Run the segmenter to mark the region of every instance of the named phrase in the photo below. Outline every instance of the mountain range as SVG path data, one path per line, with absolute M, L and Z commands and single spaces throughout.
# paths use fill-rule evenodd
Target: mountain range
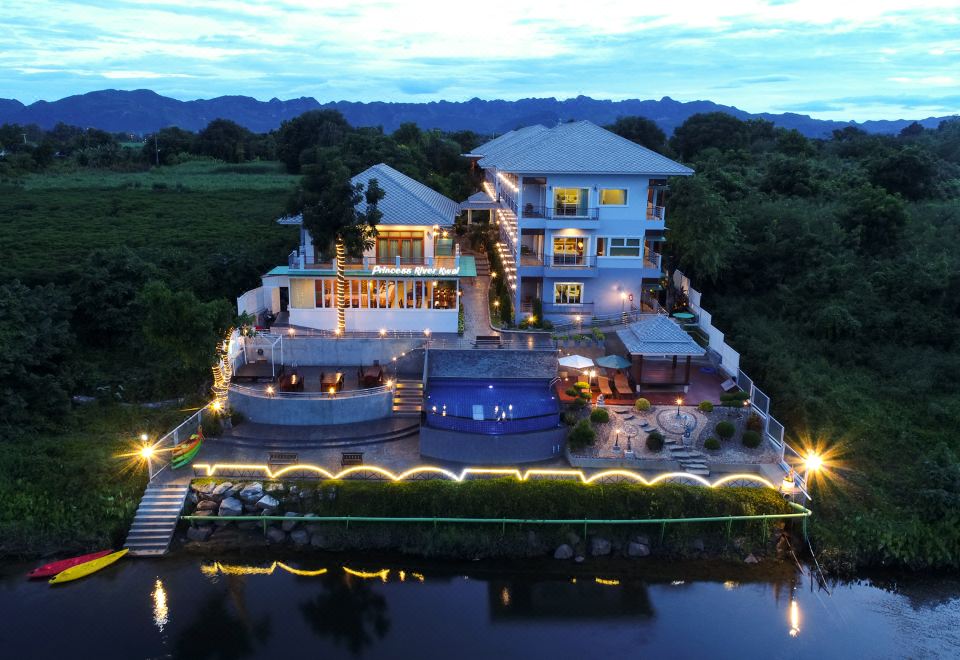
M 108 89 L 71 96 L 55 101 L 39 101 L 26 105 L 14 99 L 0 99 L 0 123 L 36 124 L 49 129 L 59 122 L 84 127 L 142 135 L 171 125 L 198 132 L 216 117 L 230 119 L 256 132 L 266 132 L 277 128 L 282 122 L 314 109 L 336 109 L 354 126 L 381 126 L 390 133 L 404 122 L 414 122 L 423 129 L 472 130 L 482 134 L 499 134 L 520 126 L 536 123 L 553 125 L 560 121 L 586 119 L 602 125 L 611 123 L 621 116 L 639 115 L 654 120 L 667 135 L 694 113 L 724 112 L 741 119 L 765 119 L 783 128 L 794 129 L 809 137 L 825 137 L 836 129 L 853 126 L 872 133 L 895 133 L 912 123 L 913 119 L 873 120 L 860 123 L 815 119 L 803 114 L 749 113 L 740 109 L 707 101 L 680 102 L 667 97 L 657 100 L 601 100 L 583 96 L 562 100 L 551 98 L 531 98 L 514 101 L 473 99 L 463 102 L 440 101 L 423 103 L 365 102 L 341 101 L 322 103 L 311 97 L 264 101 L 244 96 L 229 96 L 185 101 L 163 96 L 150 90 L 125 91 Z M 947 117 L 930 117 L 916 120 L 925 127 L 934 128 Z

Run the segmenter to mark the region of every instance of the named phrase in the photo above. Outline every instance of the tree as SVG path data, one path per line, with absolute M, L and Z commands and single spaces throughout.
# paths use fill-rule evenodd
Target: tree
M 910 200 L 917 200 L 930 195 L 935 187 L 937 180 L 937 162 L 935 157 L 927 151 L 916 146 L 909 146 L 878 157 L 869 164 L 871 180 L 875 185 L 881 186 L 891 193 L 898 193 Z
M 233 307 L 225 300 L 220 299 L 209 302 L 202 302 L 190 291 L 173 291 L 163 282 L 155 280 L 147 283 L 138 296 L 136 305 L 143 310 L 141 329 L 148 347 L 163 358 L 157 362 L 163 365 L 166 384 L 176 387 L 185 378 L 198 378 L 213 365 L 217 348 L 234 319 Z
M 351 131 L 351 127 L 340 112 L 333 110 L 315 110 L 303 114 L 291 120 L 282 123 L 278 132 L 276 144 L 277 156 L 284 164 L 288 173 L 300 173 L 305 152 L 317 149 L 338 146 Z
M 51 285 L 29 288 L 16 281 L 0 286 L 0 344 L 5 348 L 0 353 L 0 429 L 14 426 L 39 427 L 63 417 L 69 410 L 69 396 L 72 379 L 69 364 L 73 339 L 69 326 L 69 301 L 64 292 Z
M 841 224 L 858 238 L 862 250 L 869 252 L 885 250 L 896 244 L 901 230 L 907 221 L 906 208 L 901 198 L 890 194 L 881 188 L 866 183 L 850 193 L 847 197 L 845 207 L 840 213 Z
M 168 127 L 160 130 L 155 134 L 147 137 L 141 151 L 143 159 L 150 164 L 171 165 L 176 163 L 179 155 L 183 153 L 190 153 L 195 150 L 196 136 L 193 132 L 176 127 Z
M 385 194 L 375 179 L 370 179 L 365 191 L 363 184 L 351 182 L 348 169 L 333 154 L 326 154 L 315 164 L 304 166 L 304 175 L 301 184 L 290 205 L 291 213 L 302 213 L 304 229 L 309 232 L 315 247 L 335 248 L 336 278 L 337 330 L 342 333 L 345 329 L 345 291 L 344 259 L 348 256 L 358 258 L 371 246 L 376 235 L 376 226 L 382 216 L 377 206 Z
M 668 200 L 668 215 L 671 219 L 670 246 L 678 258 L 678 265 L 695 280 L 715 281 L 726 264 L 735 247 L 737 232 L 727 203 L 720 194 L 713 189 L 708 180 L 700 176 L 694 176 L 677 181 Z
M 200 154 L 228 162 L 235 163 L 243 162 L 246 158 L 247 144 L 252 138 L 251 132 L 247 129 L 232 121 L 225 119 L 215 119 L 197 135 L 197 148 Z
M 621 136 L 659 153 L 664 153 L 666 149 L 666 136 L 653 120 L 638 116 L 628 116 L 626 117 L 618 117 L 614 123 L 604 128 Z
M 415 122 L 404 122 L 396 129 L 392 135 L 393 139 L 400 143 L 414 148 L 420 144 L 422 137 L 422 132 Z
M 75 307 L 73 326 L 79 338 L 89 346 L 110 347 L 128 342 L 140 328 L 139 314 L 135 304 L 137 295 L 145 283 L 157 275 L 155 266 L 140 259 L 130 248 L 121 247 L 110 249 L 99 249 L 90 253 L 83 261 L 72 276 L 70 290 Z
M 749 144 L 750 127 L 745 123 L 728 114 L 720 112 L 700 113 L 691 116 L 680 126 L 676 128 L 670 142 L 673 149 L 685 160 L 690 160 L 701 151 L 710 147 L 725 151 L 743 148 Z

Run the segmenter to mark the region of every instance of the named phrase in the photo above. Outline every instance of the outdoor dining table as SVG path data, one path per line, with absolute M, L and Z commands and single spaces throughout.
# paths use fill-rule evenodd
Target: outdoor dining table
M 338 392 L 342 390 L 343 384 L 343 372 L 331 372 L 329 373 L 324 373 L 321 382 L 321 387 L 324 392 L 329 392 L 331 387 Z
M 364 368 L 362 374 L 364 385 L 368 387 L 378 384 L 382 381 L 382 367 L 378 365 L 375 365 Z
M 296 371 L 281 375 L 279 382 L 279 390 L 282 392 L 302 392 L 304 387 L 303 383 L 303 379 Z

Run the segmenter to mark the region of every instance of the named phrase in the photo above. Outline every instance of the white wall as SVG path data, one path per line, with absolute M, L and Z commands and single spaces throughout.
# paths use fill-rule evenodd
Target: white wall
M 382 328 L 392 331 L 404 331 L 419 332 L 429 328 L 433 332 L 457 333 L 458 327 L 458 313 L 457 309 L 445 310 L 419 309 L 379 309 L 373 310 L 345 309 L 346 331 L 377 332 Z M 305 327 L 333 331 L 336 326 L 336 309 L 304 309 L 290 307 L 290 324 Z

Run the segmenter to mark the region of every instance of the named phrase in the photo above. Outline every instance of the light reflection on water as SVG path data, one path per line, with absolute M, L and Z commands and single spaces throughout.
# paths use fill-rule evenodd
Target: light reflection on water
M 960 584 L 939 590 L 933 600 L 924 600 L 925 583 L 911 591 L 885 591 L 869 584 L 839 584 L 826 593 L 788 569 L 765 574 L 736 567 L 699 574 L 679 564 L 649 577 L 639 574 L 647 565 L 633 564 L 629 572 L 609 570 L 610 564 L 562 568 L 553 563 L 524 565 L 523 569 L 417 563 L 374 564 L 353 560 L 200 561 L 187 556 L 128 562 L 57 591 L 22 580 L 23 570 L 4 570 L 0 585 L 0 615 L 7 624 L 0 631 L 0 644 L 8 657 L 19 657 L 180 658 L 255 658 L 307 652 L 323 657 L 456 657 L 461 658 L 652 656 L 689 657 L 960 657 L 958 631 L 948 623 L 960 619 Z M 43 621 L 58 620 L 59 635 L 46 634 Z M 110 626 L 92 625 L 98 620 L 110 620 Z

